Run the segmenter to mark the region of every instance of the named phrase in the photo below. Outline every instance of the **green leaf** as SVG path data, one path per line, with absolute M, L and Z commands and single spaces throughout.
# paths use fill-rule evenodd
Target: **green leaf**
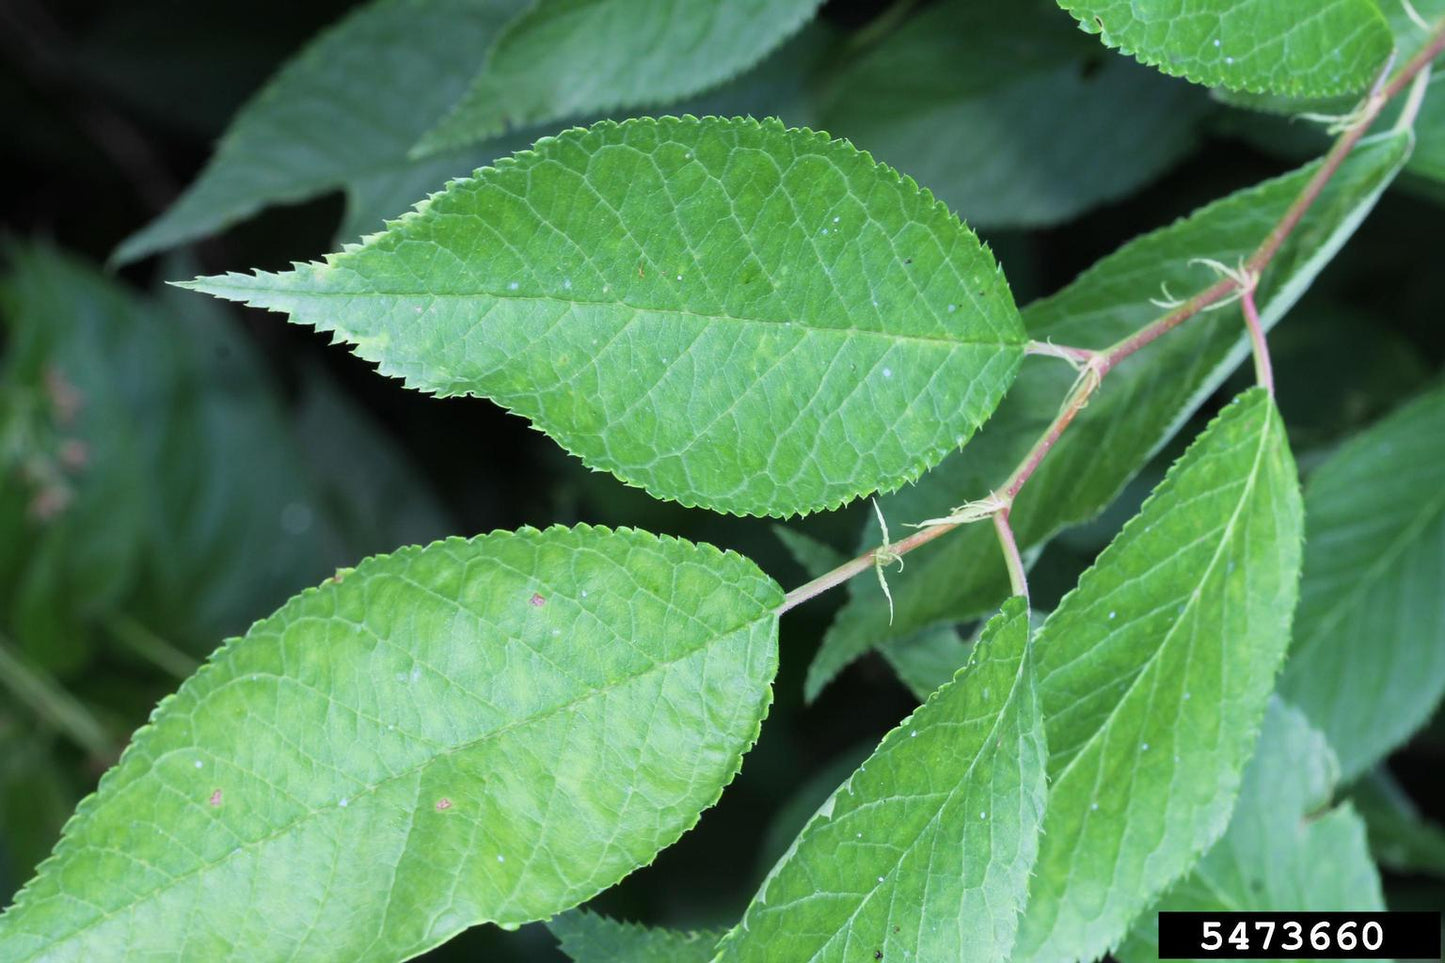
M 575 963 L 709 963 L 722 932 L 687 932 L 647 927 L 615 920 L 582 910 L 572 910 L 549 921 L 546 926 L 560 940 L 560 949 Z
M 793 559 L 810 579 L 819 577 L 847 562 L 849 558 L 832 546 L 806 533 L 782 524 L 775 524 L 773 528 L 774 534 L 783 544 Z
M 1441 604 L 1441 588 L 1445 583 L 1445 388 L 1440 386 L 1353 439 L 1311 474 L 1306 494 L 1307 548 L 1294 643 L 1279 689 L 1330 739 L 1347 780 L 1375 764 L 1426 722 L 1445 692 L 1445 608 Z
M 792 126 L 816 126 L 809 84 L 834 43 L 838 30 L 815 20 L 755 67 L 723 86 L 678 104 L 676 114 L 732 116 L 781 117 Z M 492 139 L 464 150 L 452 150 L 425 155 L 404 166 L 382 168 L 376 174 L 353 178 L 347 184 L 347 214 L 337 233 L 338 245 L 385 228 L 385 222 L 410 209 L 417 200 L 427 196 L 454 178 L 469 175 L 479 167 L 494 163 L 496 159 L 530 147 L 539 132 L 533 128 Z
M 550 917 L 612 884 L 674 841 L 716 798 L 758 733 L 776 665 L 776 614 L 783 593 L 746 559 L 708 547 L 631 531 L 579 527 L 453 539 L 372 559 L 297 598 L 224 648 L 159 709 L 69 825 L 55 853 L 0 921 L 0 940 L 13 960 L 187 955 L 207 959 L 301 958 L 375 960 L 407 958 L 480 921 L 514 924 Z
M 153 323 L 142 306 L 116 285 L 45 246 L 6 245 L 8 263 L 3 311 L 6 349 L 0 373 L 0 479 L 10 492 L 2 507 L 16 554 L 0 549 L 0 624 L 39 667 L 63 672 L 79 667 L 89 651 L 86 621 L 114 606 L 132 586 L 145 529 L 146 471 L 140 454 L 142 426 L 126 408 L 145 372 L 163 368 L 143 348 Z
M 1007 961 L 1036 853 L 1045 791 L 1045 749 L 1030 657 L 1027 604 L 1014 598 L 986 630 L 968 667 L 884 739 L 876 751 L 817 813 L 759 890 L 743 919 L 721 945 L 717 960 L 828 960 L 887 959 Z
M 1102 511 L 1248 353 L 1241 314 L 1234 307 L 1195 318 L 1115 369 L 1022 491 L 1010 519 L 1025 553 L 1036 550 L 1062 528 L 1087 521 Z M 1099 349 L 1129 335 L 1164 312 L 1150 300 L 1199 290 L 1215 278 L 1196 258 L 1235 264 L 1259 244 L 1318 167 L 1314 163 L 1292 174 L 1231 195 L 1170 226 L 1134 240 L 1089 269 L 1063 291 L 1027 306 L 1023 320 L 1034 338 Z M 987 612 L 1009 593 L 1008 577 L 990 526 L 970 526 L 909 555 L 905 569 L 888 575 L 897 613 L 894 619 L 875 581 L 853 579 L 848 599 L 809 670 L 806 691 L 811 699 L 846 665 L 873 646 L 888 644 L 936 624 L 961 622 Z M 900 523 L 941 516 L 964 499 L 981 497 L 1005 479 L 1045 429 L 1077 376 L 1068 366 L 1041 357 L 1026 364 L 996 414 L 964 454 L 947 459 L 913 486 L 880 501 L 886 516 Z M 1409 133 L 1393 133 L 1366 143 L 1346 161 L 1264 275 L 1258 301 L 1264 323 L 1271 327 L 1291 308 L 1367 214 L 1409 156 Z M 861 550 L 878 544 L 875 526 L 862 532 Z
M 151 362 L 137 374 L 127 416 L 148 428 L 145 449 L 150 474 L 141 583 L 126 607 L 143 623 L 198 655 L 211 651 L 217 639 L 243 632 L 256 618 L 363 553 L 341 542 L 330 506 L 305 469 L 306 458 L 278 388 L 257 349 L 220 307 L 172 291 L 147 305 L 147 325 L 134 327 L 130 336 Z M 370 453 L 358 436 L 355 458 Z
M 1372 854 L 1381 865 L 1402 874 L 1428 873 L 1445 879 L 1445 828 L 1424 817 L 1414 804 L 1383 767 L 1379 767 L 1354 784 L 1349 799 L 1364 820 Z
M 412 164 L 406 155 L 415 142 L 463 93 L 500 29 L 524 6 L 523 0 L 372 0 L 317 37 L 246 104 L 231 125 L 200 178 L 159 218 L 126 240 L 112 256 L 117 263 L 125 263 L 188 240 L 207 235 L 247 217 L 267 205 L 305 200 L 354 181 L 370 184 L 389 173 L 402 174 Z
M 1428 30 L 1421 29 L 1412 12 L 1428 23 L 1438 21 L 1445 12 L 1445 0 L 1377 0 L 1392 37 L 1395 65 L 1402 65 L 1422 50 L 1429 37 Z M 1213 96 L 1223 103 L 1252 110 L 1287 115 L 1297 115 L 1308 112 L 1335 115 L 1347 115 L 1358 101 L 1348 95 L 1333 97 L 1291 97 L 1274 94 L 1257 94 L 1220 88 L 1214 91 Z M 1319 129 L 1321 143 L 1329 144 L 1322 125 Z M 1393 117 L 1394 110 L 1387 107 L 1385 117 Z
M 1304 157 L 1327 150 L 1331 139 L 1326 123 L 1302 124 L 1300 115 L 1309 113 L 1330 117 L 1346 117 L 1357 105 L 1358 97 L 1306 98 L 1261 95 L 1215 90 L 1214 97 L 1230 105 L 1261 113 L 1249 114 L 1238 112 L 1222 118 L 1222 132 L 1234 136 L 1241 136 L 1274 153 L 1288 157 Z M 1403 184 L 1434 198 L 1445 197 L 1439 186 L 1445 182 L 1445 75 L 1441 73 L 1437 72 L 1428 80 L 1425 97 L 1412 124 L 1417 139 L 1405 172 L 1411 176 Z M 1394 39 L 1396 65 L 1415 57 L 1429 39 L 1429 32 L 1420 28 L 1402 0 L 1383 0 L 1381 5 Z M 1445 16 L 1445 0 L 1414 0 L 1408 5 L 1426 22 L 1439 23 Z M 1397 123 L 1405 96 L 1401 96 L 1385 108 L 1377 125 Z
M 1194 146 L 1200 120 L 1211 105 L 1205 92 L 1116 57 L 1092 71 L 1100 53 L 1049 0 L 1022 0 L 1002 5 L 954 0 L 929 7 L 871 49 L 850 60 L 828 86 L 820 125 L 912 175 L 977 228 L 1046 225 L 1064 221 L 1153 179 Z
M 1429 82 L 1426 96 L 1414 125 L 1416 133 L 1416 148 L 1408 169 L 1411 173 L 1427 179 L 1438 184 L 1445 184 L 1445 73 L 1433 75 Z
M 1294 96 L 1322 96 L 1359 91 L 1373 79 L 1391 53 L 1393 44 L 1386 20 L 1374 0 L 1058 0 L 1088 32 L 1099 34 L 1103 43 L 1168 74 L 1210 86 Z
M 1379 911 L 1385 908 L 1378 875 L 1367 850 L 1364 825 L 1349 804 L 1327 809 L 1339 775 L 1336 760 L 1322 734 L 1310 727 L 1303 714 L 1276 699 L 1271 701 L 1255 753 L 1244 774 L 1235 811 L 1225 835 L 1206 853 L 1192 872 L 1140 920 L 1127 942 L 1113 954 L 1122 963 L 1158 961 L 1156 913 L 1162 911 L 1291 911 L 1296 912 Z
M 821 0 L 634 0 L 541 0 L 505 27 L 484 67 L 455 108 L 417 145 L 419 154 L 459 146 L 500 134 L 503 130 L 638 106 L 664 104 L 721 84 L 759 62 L 813 17 Z
M 877 748 L 877 739 L 865 737 L 830 757 L 784 798 L 774 811 L 761 836 L 752 861 L 756 869 L 751 878 L 759 883 L 769 875 L 773 868 L 792 847 L 796 839 L 819 809 Z
M 933 691 L 950 680 L 967 658 L 973 641 L 965 642 L 956 628 L 950 625 L 937 625 L 900 640 L 881 652 L 901 681 L 920 702 L 926 700 Z
M 57 758 L 53 741 L 37 729 L 25 730 L 0 715 L 0 904 L 8 903 L 15 889 L 28 878 L 58 837 L 66 816 L 74 808 L 75 800 Z
M 1143 507 L 1045 622 L 1036 644 L 1040 699 L 1048 730 L 1050 791 L 1040 850 L 1015 960 L 1089 960 L 1101 956 L 1124 936 L 1130 923 L 1224 831 L 1284 651 L 1296 598 L 1301 548 L 1301 508 L 1295 469 L 1274 404 L 1260 388 L 1237 397 L 1191 445 Z
M 881 650 L 881 655 L 895 671 L 901 681 L 920 702 L 925 701 L 934 690 L 947 683 L 966 661 L 981 632 L 987 628 L 987 622 L 981 622 L 964 638 L 954 625 L 937 625 L 895 642 Z M 1036 632 L 1044 623 L 1047 613 L 1030 608 L 1030 630 Z
M 977 239 L 927 193 L 844 143 L 772 122 L 664 117 L 568 131 L 449 188 L 365 243 L 289 272 L 202 278 L 189 287 L 279 312 L 334 335 L 388 375 L 436 395 L 482 394 L 525 416 L 586 463 L 669 500 L 740 514 L 786 515 L 829 508 L 866 492 L 896 489 L 964 443 L 997 403 L 1018 369 L 1026 337 L 1001 272 Z

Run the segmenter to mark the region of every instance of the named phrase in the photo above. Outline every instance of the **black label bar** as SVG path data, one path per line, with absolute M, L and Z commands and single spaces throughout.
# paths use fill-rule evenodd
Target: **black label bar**
M 1158 914 L 1159 959 L 1291 959 L 1314 960 L 1351 959 L 1413 959 L 1438 960 L 1441 956 L 1441 912 L 1162 912 Z

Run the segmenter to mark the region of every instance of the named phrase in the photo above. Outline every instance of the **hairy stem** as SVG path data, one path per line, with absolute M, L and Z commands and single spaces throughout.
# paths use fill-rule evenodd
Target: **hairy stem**
M 1273 379 L 1253 291 L 1260 277 L 1386 106 L 1407 87 L 1413 87 L 1401 117 L 1406 124 L 1417 110 L 1431 62 L 1445 50 L 1445 19 L 1432 27 L 1429 41 L 1413 58 L 1373 89 L 1358 111 L 1358 121 L 1337 138 L 1304 188 L 1236 274 L 1232 272 L 1126 338 L 1101 351 L 1029 342 L 1026 353 L 1061 357 L 1082 368 L 1081 377 L 1053 421 L 994 495 L 999 504 L 992 514 L 1003 545 L 1015 593 L 1025 594 L 1022 569 L 1017 546 L 1006 518 L 1014 499 L 1108 374 L 1119 363 L 1213 305 L 1232 297 L 1240 297 L 1255 350 L 1256 368 L 1260 383 L 1273 393 Z M 890 546 L 873 549 L 788 593 L 778 611 L 779 615 L 873 567 L 878 558 L 895 559 L 977 518 L 962 520 L 941 520 Z
M 1183 304 L 1101 352 L 1106 360 L 1105 374 L 1119 363 L 1206 309 L 1230 296 L 1237 288 L 1235 281 L 1229 278 L 1223 278 L 1189 299 Z
M 1029 355 L 1035 355 L 1057 357 L 1065 360 L 1077 366 L 1089 363 L 1095 359 L 1097 352 L 1091 349 L 1061 345 L 1056 345 L 1050 342 L 1043 342 L 1030 340 L 1025 347 L 1025 353 Z
M 1107 369 L 1105 360 L 1084 372 L 1054 420 L 1001 487 L 995 493 L 999 498 L 1004 511 L 1010 506 L 1020 490 L 1036 470 L 1064 432 L 1086 405 L 1093 392 L 1097 390 Z
M 1246 268 L 1257 276 L 1270 262 L 1354 148 L 1367 132 L 1390 101 L 1414 81 L 1417 76 L 1428 70 L 1432 61 L 1445 50 L 1445 19 L 1435 25 L 1425 46 L 1392 77 L 1372 92 L 1361 108 L 1358 122 L 1339 137 L 1326 155 L 1319 169 L 1263 243 L 1246 262 Z
M 901 540 L 891 543 L 886 549 L 880 546 L 857 557 L 787 593 L 784 602 L 777 610 L 778 614 L 785 612 L 860 574 L 873 568 L 880 560 L 885 561 L 907 553 L 939 537 L 957 526 L 940 525 L 924 528 Z

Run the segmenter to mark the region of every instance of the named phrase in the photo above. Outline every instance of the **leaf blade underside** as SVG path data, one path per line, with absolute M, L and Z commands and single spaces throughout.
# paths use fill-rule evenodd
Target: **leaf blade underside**
M 0 919 L 0 940 L 17 960 L 185 953 L 211 959 L 394 959 L 410 957 L 481 921 L 511 924 L 546 918 L 589 897 L 646 862 L 693 824 L 736 771 L 766 712 L 776 660 L 776 585 L 739 555 L 639 532 L 578 527 L 453 539 L 376 558 L 297 598 L 229 644 L 162 706 L 73 819 L 55 853 Z
M 1340 772 L 1328 744 L 1299 711 L 1276 699 L 1271 701 L 1254 755 L 1245 771 L 1237 805 L 1227 832 L 1204 856 L 1196 867 L 1144 916 L 1115 956 L 1123 963 L 1145 963 L 1158 960 L 1156 912 L 1267 911 L 1284 912 L 1364 912 L 1385 910 L 1379 876 L 1370 858 L 1364 823 L 1349 804 L 1329 806 Z
M 1295 642 L 1280 682 L 1280 693 L 1321 729 L 1337 754 L 1344 779 L 1352 779 L 1385 757 L 1428 720 L 1445 692 L 1445 610 L 1440 589 L 1445 583 L 1445 389 L 1437 387 L 1352 439 L 1311 474 L 1305 497 L 1307 543 Z
M 760 888 L 741 923 L 720 943 L 718 962 L 750 960 L 843 961 L 863 958 L 1001 961 L 1008 960 L 1036 851 L 1045 795 L 1043 725 L 1035 692 L 1026 601 L 1015 597 L 986 628 L 966 667 L 890 734 L 815 815 Z
M 1118 943 L 1134 919 L 1223 832 L 1289 637 L 1301 555 L 1301 511 L 1296 471 L 1273 400 L 1259 388 L 1237 397 L 1191 445 L 1143 507 L 1046 621 L 1036 640 L 1040 691 L 1050 752 L 1050 792 L 1038 862 L 1019 936 L 1018 960 L 1093 959 Z

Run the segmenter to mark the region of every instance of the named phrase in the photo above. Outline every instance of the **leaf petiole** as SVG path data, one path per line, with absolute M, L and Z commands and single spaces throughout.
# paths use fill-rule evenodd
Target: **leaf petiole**
M 1273 379 L 1263 333 L 1253 295 L 1259 279 L 1388 103 L 1408 87 L 1413 87 L 1402 116 L 1412 117 L 1423 94 L 1423 76 L 1427 76 L 1433 59 L 1445 51 L 1445 22 L 1444 18 L 1431 28 L 1431 37 L 1424 47 L 1391 77 L 1378 83 L 1361 107 L 1358 123 L 1341 133 L 1299 195 L 1250 256 L 1236 270 L 1211 263 L 1224 276 L 1135 333 L 1102 350 L 1060 347 L 1037 341 L 1028 342 L 1027 353 L 1060 357 L 1081 368 L 1081 375 L 1058 414 L 1001 488 L 975 505 L 983 505 L 996 496 L 1010 506 L 1020 490 L 1098 388 L 1106 374 L 1125 359 L 1211 306 L 1236 300 L 1242 301 L 1255 350 L 1256 370 L 1260 384 L 1272 392 Z M 846 581 L 879 561 L 881 551 L 890 562 L 962 525 L 989 515 L 973 512 L 922 523 L 924 527 L 906 539 L 863 554 L 789 592 L 777 612 L 782 613 Z M 1013 558 L 1003 543 L 1015 592 L 1024 582 L 1013 570 Z M 991 513 L 997 527 L 1006 508 Z M 1002 544 L 1007 521 L 999 529 Z

